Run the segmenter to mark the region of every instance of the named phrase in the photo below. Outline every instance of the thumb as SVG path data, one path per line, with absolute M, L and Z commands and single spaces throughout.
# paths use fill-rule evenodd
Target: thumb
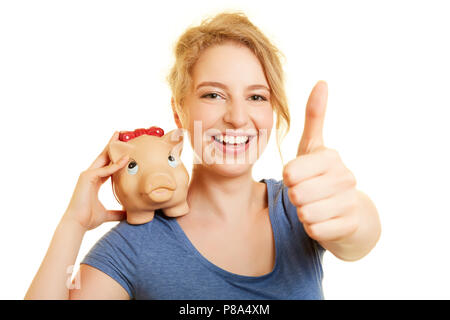
M 314 152 L 320 149 L 324 148 L 323 133 L 323 129 L 326 110 L 328 95 L 328 84 L 324 81 L 318 81 L 312 90 L 306 106 L 304 128 L 301 140 L 298 147 L 297 156 Z

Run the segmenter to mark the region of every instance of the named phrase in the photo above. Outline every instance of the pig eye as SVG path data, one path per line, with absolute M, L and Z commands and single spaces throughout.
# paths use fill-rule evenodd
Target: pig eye
M 138 172 L 138 166 L 136 162 L 136 161 L 132 160 L 134 161 L 130 161 L 127 167 L 127 170 L 129 174 L 134 175 Z
M 169 155 L 168 158 L 168 164 L 172 167 L 174 168 L 177 167 L 178 163 L 175 157 L 171 155 Z

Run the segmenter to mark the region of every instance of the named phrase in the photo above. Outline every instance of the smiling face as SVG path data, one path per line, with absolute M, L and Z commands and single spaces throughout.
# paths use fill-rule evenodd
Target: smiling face
M 191 87 L 183 101 L 184 117 L 180 119 L 184 128 L 188 130 L 192 146 L 197 157 L 196 161 L 213 169 L 222 175 L 229 176 L 238 175 L 249 169 L 263 151 L 268 141 L 273 123 L 273 111 L 270 101 L 270 89 L 262 67 L 256 56 L 247 47 L 231 42 L 208 47 L 200 56 L 193 68 L 191 76 Z

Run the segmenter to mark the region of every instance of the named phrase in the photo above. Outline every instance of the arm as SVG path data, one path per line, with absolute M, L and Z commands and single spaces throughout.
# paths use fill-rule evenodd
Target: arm
M 85 231 L 78 225 L 62 218 L 56 229 L 45 257 L 26 294 L 24 299 L 68 299 L 69 295 L 69 287 L 66 283 L 68 279 L 68 275 L 67 271 L 69 267 L 74 265 Z
M 357 226 L 354 233 L 341 239 L 334 241 L 319 241 L 320 244 L 334 255 L 339 258 L 346 261 L 354 261 L 360 259 L 369 253 L 377 243 L 381 234 L 381 226 L 377 210 L 374 204 L 368 196 L 359 190 L 357 192 L 357 199 L 356 214 L 359 218 L 357 222 Z
M 120 210 L 106 210 L 98 198 L 98 191 L 101 185 L 115 172 L 121 169 L 127 162 L 126 157 L 116 163 L 110 163 L 106 146 L 102 152 L 87 170 L 83 171 L 80 176 L 68 207 L 57 227 L 45 257 L 26 294 L 24 299 L 60 299 L 100 297 L 117 298 L 128 298 L 128 294 L 117 282 L 97 269 L 82 267 L 81 272 L 75 279 L 81 278 L 79 289 L 71 289 L 70 278 L 71 270 L 76 260 L 82 240 L 86 231 L 94 228 L 107 221 L 118 221 L 124 219 L 124 212 Z M 118 139 L 118 132 L 114 132 L 110 142 Z M 75 282 L 75 288 L 79 287 Z
M 79 273 L 74 279 L 75 283 L 70 286 L 70 273 L 67 272 L 75 263 L 82 240 L 86 231 L 83 227 L 76 222 L 68 219 L 66 213 L 58 225 L 55 232 L 46 255 L 25 296 L 25 299 L 56 299 L 60 300 L 75 299 L 129 299 L 128 292 L 114 280 L 101 271 L 89 266 L 81 265 Z
M 79 273 L 74 279 L 80 278 L 80 284 L 79 288 L 75 287 L 69 291 L 69 300 L 85 300 L 87 299 L 92 300 L 98 299 L 103 300 L 129 300 L 130 297 L 126 290 L 117 282 L 112 278 L 99 270 L 86 264 L 81 264 Z

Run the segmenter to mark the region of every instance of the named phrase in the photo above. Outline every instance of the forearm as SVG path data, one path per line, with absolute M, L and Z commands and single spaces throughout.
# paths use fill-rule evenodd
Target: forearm
M 24 299 L 57 299 L 65 300 L 69 298 L 69 291 L 68 280 L 71 274 L 67 270 L 74 265 L 78 254 L 85 231 L 79 224 L 66 218 L 66 213 L 58 224 L 45 257 L 26 294 Z
M 358 227 L 354 233 L 345 238 L 334 241 L 320 242 L 322 246 L 339 258 L 346 261 L 354 261 L 360 259 L 369 253 L 377 243 L 381 233 L 381 225 L 376 207 L 375 206 L 369 197 L 362 192 L 358 190 L 358 202 L 359 204 L 356 209 L 359 217 Z

